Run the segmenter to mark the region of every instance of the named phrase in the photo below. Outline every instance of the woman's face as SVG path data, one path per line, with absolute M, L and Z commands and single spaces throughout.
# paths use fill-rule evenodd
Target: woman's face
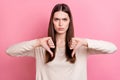
M 69 26 L 70 20 L 70 19 L 67 13 L 62 11 L 58 11 L 54 13 L 53 20 L 54 28 L 58 34 L 65 34 Z

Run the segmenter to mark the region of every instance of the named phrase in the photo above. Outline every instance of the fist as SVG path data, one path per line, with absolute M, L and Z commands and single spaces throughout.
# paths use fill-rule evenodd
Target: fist
M 78 49 L 79 48 L 82 46 L 87 46 L 87 42 L 83 39 L 79 38 L 72 38 L 70 41 L 69 45 L 70 49 L 73 49 L 72 56 L 73 57 Z
M 52 56 L 53 56 L 53 52 L 49 49 L 51 48 L 55 48 L 55 46 L 53 42 L 51 37 L 46 37 L 38 39 L 38 45 L 41 46 L 48 51 L 51 55 Z

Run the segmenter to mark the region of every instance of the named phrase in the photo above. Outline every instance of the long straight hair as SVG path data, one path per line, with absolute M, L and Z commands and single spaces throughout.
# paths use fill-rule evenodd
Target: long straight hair
M 74 50 L 70 50 L 69 45 L 69 41 L 70 41 L 73 36 L 74 38 L 74 33 L 73 22 L 72 15 L 69 7 L 68 6 L 68 5 L 61 3 L 63 4 L 56 4 L 53 9 L 50 17 L 49 25 L 48 32 L 48 36 L 51 37 L 55 46 L 55 48 L 51 48 L 51 50 L 53 53 L 53 57 L 51 57 L 50 53 L 46 51 L 46 63 L 47 63 L 53 60 L 55 56 L 56 46 L 56 32 L 54 28 L 53 19 L 54 13 L 58 11 L 62 11 L 68 14 L 68 15 L 70 19 L 70 21 L 68 29 L 66 33 L 65 44 L 65 54 L 67 59 L 65 59 L 71 63 L 74 63 L 76 59 L 75 54 L 72 58 L 72 51 Z

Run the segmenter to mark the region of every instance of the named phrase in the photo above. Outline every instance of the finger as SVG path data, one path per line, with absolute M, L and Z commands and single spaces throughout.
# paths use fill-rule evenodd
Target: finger
M 54 44 L 52 40 L 50 39 L 49 38 L 48 43 L 53 44 Z
M 72 42 L 76 42 L 76 38 L 72 38 L 71 40 Z
M 76 50 L 76 48 L 74 48 L 72 54 L 72 58 L 75 54 Z
M 74 49 L 76 45 L 74 44 L 73 43 L 70 47 L 70 49 Z
M 73 38 L 69 41 L 73 43 L 77 41 Z
M 77 50 L 77 48 L 78 50 L 80 46 L 81 48 L 81 44 L 79 42 L 74 48 L 72 54 L 73 57 L 74 55 Z
M 76 45 L 78 43 L 76 42 L 70 42 L 69 45 L 71 46 L 72 45 Z
M 72 41 L 69 46 L 71 48 L 69 49 L 74 49 L 77 44 L 76 42 L 72 43 Z
M 79 42 L 74 48 L 72 54 L 72 58 L 74 56 L 77 50 L 80 46 Z
M 53 53 L 50 49 L 49 46 L 46 46 L 46 50 L 50 53 L 51 57 L 53 57 Z
M 53 38 L 49 37 L 45 37 L 44 40 L 46 41 Z
M 46 50 L 50 53 L 51 57 L 53 57 L 53 52 L 49 49 Z
M 73 42 L 75 43 L 71 43 L 71 45 L 77 45 L 77 42 Z
M 55 46 L 52 40 L 49 39 L 48 42 L 49 47 L 51 48 L 55 48 Z
M 55 48 L 55 46 L 53 45 L 49 45 L 50 48 Z
M 75 53 L 73 50 L 72 54 L 72 58 L 75 54 Z
M 72 38 L 69 43 L 70 45 L 75 44 L 77 44 L 77 41 L 76 40 Z

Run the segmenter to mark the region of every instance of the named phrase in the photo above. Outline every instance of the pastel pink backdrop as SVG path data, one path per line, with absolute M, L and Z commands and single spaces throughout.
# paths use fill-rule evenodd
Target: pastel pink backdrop
M 50 14 L 53 7 L 56 3 L 66 3 L 70 6 L 73 16 L 74 20 L 75 32 L 76 36 L 85 38 L 100 39 L 110 41 L 116 44 L 118 48 L 117 52 L 113 54 L 109 54 L 103 55 L 105 54 L 96 55 L 92 55 L 88 57 L 88 67 L 87 65 L 88 73 L 88 80 L 120 80 L 120 54 L 119 47 L 120 47 L 119 43 L 120 39 L 120 30 L 119 32 L 120 26 L 120 4 L 119 6 L 120 1 L 118 0 L 1 0 L 0 3 L 0 55 L 0 80 L 35 80 L 35 59 L 28 57 L 20 57 L 22 58 L 12 57 L 6 55 L 5 51 L 8 47 L 12 45 L 23 41 L 28 40 L 39 38 L 47 35 L 48 21 L 49 23 Z

